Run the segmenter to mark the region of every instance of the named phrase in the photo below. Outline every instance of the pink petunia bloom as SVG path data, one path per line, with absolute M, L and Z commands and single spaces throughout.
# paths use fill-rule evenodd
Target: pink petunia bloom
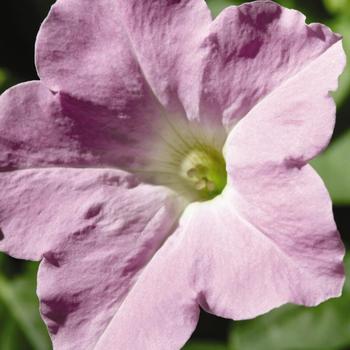
M 286 9 L 270 1 L 258 1 L 226 9 L 213 21 L 203 0 L 58 0 L 41 27 L 36 44 L 36 62 L 40 81 L 21 84 L 5 92 L 0 98 L 0 226 L 2 231 L 0 249 L 17 258 L 39 260 L 38 287 L 42 315 L 48 327 L 56 350 L 178 350 L 188 339 L 196 326 L 201 308 L 216 315 L 237 320 L 251 318 L 288 302 L 312 306 L 341 293 L 344 277 L 342 262 L 344 251 L 333 217 L 331 202 L 323 183 L 307 162 L 326 148 L 334 127 L 335 107 L 331 94 L 346 63 L 340 37 L 321 24 L 306 25 L 304 16 L 296 11 Z

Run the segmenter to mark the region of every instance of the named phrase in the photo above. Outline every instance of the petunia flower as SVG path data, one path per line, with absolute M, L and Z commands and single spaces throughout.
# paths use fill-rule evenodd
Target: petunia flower
M 56 350 L 168 350 L 181 348 L 196 327 L 201 308 L 216 315 L 237 320 L 252 318 L 288 302 L 312 306 L 340 294 L 344 280 L 342 260 L 344 251 L 333 217 L 331 202 L 323 182 L 307 162 L 326 148 L 334 128 L 335 106 L 329 91 L 337 89 L 337 79 L 346 64 L 340 37 L 321 24 L 306 25 L 303 14 L 282 7 L 270 1 L 258 1 L 225 9 L 214 21 L 203 0 L 58 0 L 42 25 L 36 42 L 36 64 L 40 80 L 21 84 L 5 92 L 0 98 L 0 218 L 1 236 L 0 249 L 17 258 L 41 261 L 38 276 L 38 292 L 42 313 Z

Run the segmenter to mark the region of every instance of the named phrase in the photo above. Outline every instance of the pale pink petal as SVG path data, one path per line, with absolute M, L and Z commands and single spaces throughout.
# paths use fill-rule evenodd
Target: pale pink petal
M 212 227 L 220 221 L 227 224 L 225 228 L 212 228 L 213 238 L 222 234 L 222 246 L 233 248 L 227 251 L 227 260 L 230 254 L 234 260 L 232 270 L 239 278 L 238 286 L 242 286 L 238 305 L 230 305 L 228 300 L 238 288 L 232 283 L 232 293 L 226 299 L 209 289 L 205 300 L 208 304 L 208 309 L 220 315 L 236 318 L 253 317 L 285 302 L 315 305 L 326 299 L 340 294 L 344 278 L 342 263 L 344 251 L 333 217 L 331 201 L 322 181 L 306 162 L 321 151 L 328 142 L 334 126 L 335 108 L 329 92 L 337 87 L 337 79 L 344 66 L 344 54 L 339 41 L 297 74 L 291 78 L 258 104 L 231 132 L 225 146 L 229 182 L 221 203 L 220 198 L 215 202 L 217 214 L 203 213 L 204 217 L 215 217 Z M 229 264 L 222 252 L 216 271 L 217 276 L 225 263 Z M 229 285 L 219 281 L 213 284 L 220 290 L 229 290 Z M 213 249 L 212 256 L 219 255 L 218 250 Z M 200 224 L 196 220 L 198 227 L 207 227 L 210 225 Z M 206 284 L 214 278 L 209 275 Z M 214 270 L 216 264 L 210 263 Z M 246 264 L 248 272 L 243 268 Z
M 59 0 L 52 7 L 48 16 L 41 26 L 36 43 L 36 62 L 38 73 L 41 79 L 50 89 L 61 92 L 77 99 L 85 101 L 98 106 L 104 106 L 111 110 L 119 110 L 123 109 L 132 102 L 138 102 L 148 89 L 134 56 L 127 37 L 118 20 L 118 9 L 114 0 L 86 0 Z
M 180 232 L 169 238 L 147 266 L 116 314 L 94 350 L 132 349 L 153 350 L 157 349 L 178 350 L 184 345 L 197 325 L 199 314 L 199 308 L 197 300 L 197 294 L 194 286 L 197 276 L 190 267 L 193 261 L 188 261 L 185 256 L 185 252 Z
M 183 230 L 183 247 L 187 255 L 186 265 L 193 269 L 194 286 L 201 307 L 216 315 L 237 320 L 251 318 L 289 302 L 311 306 L 315 305 L 329 298 L 340 295 L 344 279 L 342 260 L 344 250 L 332 217 L 331 203 L 321 181 L 310 168 L 305 167 L 300 173 L 294 173 L 277 185 L 286 187 L 279 196 L 273 190 L 274 178 L 266 179 L 266 185 L 270 185 L 266 191 L 252 187 L 261 202 L 247 202 L 231 188 L 227 188 L 222 195 L 207 203 L 193 204 L 187 209 L 181 221 L 180 230 Z M 257 205 L 263 205 L 270 210 L 263 212 Z
M 177 89 L 179 84 L 186 84 L 189 92 L 192 79 L 188 79 L 189 61 L 193 54 L 193 48 L 198 42 L 195 32 L 208 25 L 211 20 L 210 13 L 203 0 L 160 1 L 110 0 L 58 0 L 40 29 L 36 47 L 36 59 L 39 76 L 51 89 L 62 92 L 77 99 L 81 99 L 113 110 L 122 108 L 126 104 L 136 102 L 148 89 L 148 85 L 164 105 L 175 106 L 178 111 L 183 109 L 178 103 Z
M 170 108 L 179 108 L 183 105 L 191 119 L 193 110 L 198 99 L 197 92 L 193 87 L 200 81 L 201 75 L 198 65 L 201 54 L 199 46 L 212 20 L 209 10 L 204 0 L 184 0 L 176 1 L 172 0 L 154 1 L 148 0 L 144 1 L 132 0 L 127 1 L 117 0 L 121 15 L 120 19 L 126 29 L 135 53 L 139 60 L 143 72 L 153 90 L 162 103 Z M 177 102 L 181 102 L 179 107 Z
M 39 34 L 37 44 L 37 66 L 40 78 L 52 89 L 57 90 L 73 99 L 75 103 L 85 101 L 87 109 L 103 107 L 119 111 L 127 105 L 140 102 L 140 96 L 154 94 L 168 110 L 186 111 L 188 119 L 223 124 L 229 128 L 258 102 L 286 80 L 298 72 L 341 38 L 320 24 L 305 25 L 305 16 L 294 10 L 286 9 L 271 1 L 258 1 L 227 9 L 212 23 L 208 8 L 202 0 L 161 1 L 111 0 L 94 1 L 70 0 L 59 0 L 53 7 Z
M 236 7 L 230 7 L 224 10 L 215 20 L 209 28 L 209 33 L 202 45 L 202 49 L 207 51 L 203 64 L 203 74 L 201 84 L 201 115 L 205 117 L 210 116 L 214 119 L 222 115 L 224 124 L 229 127 L 248 112 L 257 103 L 286 80 L 291 78 L 335 43 L 340 40 L 340 36 L 333 33 L 326 27 L 320 24 L 305 25 L 305 15 L 297 11 L 284 8 L 271 1 L 255 1 Z
M 225 146 L 226 159 L 233 186 L 237 187 L 242 179 L 247 180 L 243 174 L 247 171 L 267 171 L 266 176 L 269 177 L 268 170 L 270 166 L 272 175 L 276 166 L 280 166 L 282 171 L 286 171 L 290 168 L 303 166 L 311 159 L 321 152 L 327 145 L 331 137 L 334 128 L 336 107 L 330 92 L 336 90 L 338 83 L 338 78 L 345 66 L 345 57 L 341 42 L 337 42 L 320 56 L 297 74 L 281 85 L 272 93 L 255 106 L 249 114 L 237 124 L 230 134 Z M 256 180 L 253 176 L 249 178 L 253 186 Z
M 161 113 L 153 98 L 145 96 L 141 102 L 132 104 L 124 111 L 119 113 L 102 109 L 83 108 L 81 104 L 60 93 L 54 93 L 49 90 L 40 82 L 29 82 L 10 89 L 0 97 L 0 127 L 3 131 L 0 137 L 0 169 L 5 170 L 20 168 L 67 165 L 76 167 L 83 166 L 113 166 L 130 168 L 134 165 L 145 162 L 148 147 L 155 138 Z
M 344 250 L 332 217 L 331 203 L 321 181 L 309 167 L 304 167 L 302 171 L 293 172 L 278 184 L 285 187 L 281 202 L 275 192 L 271 191 L 272 201 L 265 200 L 266 206 L 275 213 L 270 221 L 268 215 L 248 203 L 231 188 L 227 188 L 222 195 L 209 202 L 191 204 L 182 216 L 177 231 L 154 257 L 115 316 L 98 344 L 96 350 L 132 347 L 136 349 L 179 349 L 185 340 L 183 325 L 189 326 L 190 320 L 194 321 L 187 311 L 195 307 L 194 300 L 204 309 L 217 315 L 238 320 L 254 317 L 288 302 L 312 306 L 332 297 L 339 296 L 344 280 L 342 261 Z M 171 335 L 171 327 L 181 319 L 176 310 L 180 310 L 187 317 Z M 270 193 L 259 190 L 262 195 L 261 203 Z M 161 261 L 167 261 L 159 271 Z M 287 195 L 291 202 L 284 201 Z M 135 313 L 138 318 L 131 318 Z M 294 185 L 298 179 L 299 186 Z M 187 305 L 183 298 L 188 300 Z
M 67 349 L 82 350 L 93 349 L 121 304 L 125 303 L 135 283 L 143 284 L 143 270 L 175 226 L 181 209 L 179 203 L 171 192 L 162 187 L 139 184 L 133 175 L 113 170 L 43 169 L 39 170 L 24 170 L 0 175 L 0 193 L 2 199 L 0 209 L 0 225 L 3 235 L 0 245 L 0 249 L 16 257 L 35 260 L 43 258 L 40 268 L 38 292 L 41 302 L 41 311 L 51 333 L 55 349 Z M 169 261 L 169 257 L 161 258 L 151 272 L 147 272 L 144 292 L 155 295 L 149 301 L 150 312 L 144 315 L 150 322 L 157 321 L 153 309 L 162 302 L 163 313 L 174 308 L 166 327 L 168 334 L 183 323 L 182 328 L 175 332 L 172 340 L 166 340 L 175 344 L 191 333 L 196 323 L 198 312 L 196 305 L 189 297 L 191 293 L 183 274 L 175 275 L 173 269 L 179 269 L 177 264 L 168 267 Z M 129 322 L 139 322 L 136 308 L 133 313 L 128 314 Z M 161 287 L 161 283 L 173 284 L 168 293 Z M 119 326 L 124 332 L 129 329 L 126 323 Z M 170 272 L 173 282 L 168 281 Z M 178 299 L 177 308 L 173 303 Z M 178 298 L 180 290 L 183 296 Z M 154 280 L 159 279 L 159 286 Z M 164 299 L 159 298 L 164 293 Z M 149 331 L 155 330 L 150 326 Z

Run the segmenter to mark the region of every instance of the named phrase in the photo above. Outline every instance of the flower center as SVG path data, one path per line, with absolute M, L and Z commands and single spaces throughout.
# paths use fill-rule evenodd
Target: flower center
M 225 130 L 206 126 L 196 122 L 192 122 L 182 121 L 174 117 L 171 121 L 164 117 L 164 124 L 159 124 L 156 135 L 158 136 L 153 140 L 145 156 L 145 165 L 137 172 L 142 177 L 144 181 L 152 184 L 165 186 L 170 188 L 185 200 L 190 202 L 211 200 L 222 192 L 226 185 L 227 181 L 226 164 L 222 153 L 222 149 L 226 139 L 226 134 Z
M 225 163 L 223 156 L 216 150 L 207 146 L 202 146 L 204 149 L 194 149 L 189 151 L 180 164 L 180 176 L 191 189 L 195 191 L 200 199 L 205 200 L 211 199 L 220 194 L 226 185 L 227 177 Z

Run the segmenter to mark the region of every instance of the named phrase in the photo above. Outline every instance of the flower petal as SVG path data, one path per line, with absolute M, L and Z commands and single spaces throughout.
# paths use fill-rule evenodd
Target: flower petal
M 320 180 L 310 168 L 305 167 L 301 173 L 295 174 L 293 178 L 284 179 L 285 189 L 279 197 L 271 189 L 275 179 L 265 180 L 271 186 L 265 191 L 255 187 L 252 189 L 261 202 L 247 202 L 232 189 L 228 187 L 221 197 L 217 197 L 211 202 L 195 204 L 187 208 L 184 216 L 181 220 L 184 238 L 183 247 L 187 252 L 189 265 L 191 259 L 195 277 L 195 285 L 201 307 L 217 315 L 238 320 L 255 317 L 285 303 L 289 302 L 311 306 L 331 297 L 339 296 L 344 280 L 342 261 L 344 251 L 332 217 L 331 203 Z M 295 184 L 299 178 L 299 187 Z M 260 208 L 264 205 L 265 212 Z
M 202 120 L 211 124 L 224 124 L 228 129 L 257 103 L 285 81 L 318 57 L 336 42 L 340 40 L 340 36 L 333 33 L 325 26 L 318 24 L 306 25 L 304 16 L 297 11 L 284 8 L 271 1 L 257 1 L 227 9 L 212 23 L 208 8 L 202 0 L 160 1 L 118 1 L 106 0 L 89 3 L 89 12 L 85 12 L 86 0 L 61 0 L 55 4 L 40 31 L 37 44 L 37 65 L 40 77 L 52 90 L 59 90 L 70 97 L 115 110 L 123 109 L 126 104 L 138 103 L 139 97 L 154 93 L 164 106 L 169 110 L 181 112 L 185 109 L 189 120 Z
M 271 164 L 272 173 L 275 166 L 279 165 L 283 168 L 301 167 L 323 150 L 329 142 L 334 128 L 335 118 L 335 104 L 329 92 L 336 90 L 338 83 L 338 78 L 345 66 L 345 57 L 341 42 L 337 42 L 320 56 L 297 74 L 291 78 L 263 100 L 243 119 L 239 122 L 229 135 L 225 145 L 226 160 L 233 186 L 239 186 L 239 182 L 244 176 L 244 169 L 261 170 L 268 169 Z M 250 178 L 253 182 L 255 178 Z
M 197 91 L 193 89 L 193 83 L 199 81 L 200 75 L 197 65 L 200 53 L 198 49 L 201 41 L 212 21 L 210 12 L 204 0 L 175 0 L 153 1 L 149 0 L 143 1 L 133 0 L 127 1 L 119 0 L 118 4 L 121 14 L 121 20 L 127 32 L 146 78 L 155 93 L 163 104 L 170 108 L 181 108 L 182 104 L 187 111 L 190 118 L 196 101 L 198 100 Z M 176 104 L 181 100 L 180 107 Z
M 30 259 L 43 259 L 40 267 L 38 292 L 41 302 L 41 311 L 51 333 L 55 349 L 93 349 L 120 306 L 125 303 L 135 283 L 140 284 L 143 277 L 142 271 L 175 227 L 181 207 L 172 193 L 165 188 L 139 184 L 133 175 L 114 170 L 43 169 L 41 170 L 26 170 L 1 174 L 0 179 L 1 185 L 0 224 L 4 237 L 0 243 L 0 249 L 8 252 L 15 257 Z M 173 312 L 172 317 L 177 313 L 179 320 L 169 320 L 169 326 L 174 333 L 174 341 L 193 330 L 197 320 L 198 309 L 193 301 L 188 298 L 188 294 L 184 293 L 176 306 L 184 308 Z M 161 283 L 169 283 L 169 271 L 165 264 L 169 259 L 165 262 L 160 260 L 153 270 L 145 288 L 141 288 L 156 300 L 150 300 L 149 308 L 159 307 L 157 296 L 163 295 L 163 289 L 159 289 Z M 131 321 L 139 318 L 136 313 L 141 310 L 134 309 L 132 314 L 127 314 Z M 172 290 L 169 302 L 173 302 L 180 292 Z M 150 320 L 157 320 L 153 312 L 146 315 Z M 187 323 L 176 331 L 176 326 L 182 321 Z M 165 304 L 164 308 L 175 308 L 175 304 Z M 181 277 L 173 280 L 181 282 Z M 153 279 L 160 280 L 158 285 Z M 173 287 L 180 288 L 180 283 Z M 182 288 L 186 289 L 183 281 Z
M 29 82 L 10 89 L 0 97 L 0 129 L 6 131 L 0 137 L 0 168 L 5 169 L 67 165 L 77 167 L 82 166 L 99 167 L 104 166 L 131 167 L 144 162 L 148 151 L 148 146 L 156 136 L 156 131 L 160 118 L 160 110 L 151 101 L 132 105 L 122 114 L 115 112 L 85 108 L 61 93 L 53 93 L 39 82 Z
M 197 36 L 192 33 L 202 27 L 206 27 L 211 21 L 210 13 L 203 0 L 161 1 L 87 0 L 58 0 L 51 10 L 39 32 L 36 49 L 36 59 L 39 76 L 51 89 L 68 94 L 72 97 L 85 100 L 95 104 L 106 106 L 111 109 L 120 109 L 127 103 L 137 102 L 149 85 L 164 105 L 174 105 L 179 110 L 177 91 L 178 85 L 184 83 L 189 89 L 191 81 L 187 79 L 188 61 Z
M 193 287 L 194 276 L 184 256 L 185 252 L 181 243 L 181 233 L 175 233 L 162 247 L 145 269 L 130 293 L 112 320 L 109 326 L 97 345 L 95 350 L 134 349 L 154 350 L 158 349 L 177 350 L 181 348 L 190 337 L 198 321 L 199 315 L 199 307 L 197 301 L 197 295 Z
M 4 237 L 0 243 L 0 249 L 16 257 L 24 259 L 39 260 L 59 244 L 69 239 L 74 240 L 85 236 L 92 236 L 92 232 L 101 228 L 97 225 L 104 226 L 110 240 L 122 230 L 130 232 L 137 229 L 131 224 L 146 225 L 158 210 L 165 209 L 175 200 L 175 195 L 169 190 L 164 187 L 140 184 L 135 176 L 118 170 L 49 168 L 47 169 L 32 169 L 0 173 L 1 192 L 0 213 L 0 224 Z M 169 220 L 172 224 L 175 219 L 168 207 Z M 131 223 L 127 221 L 126 215 L 130 217 Z M 169 227 L 164 223 L 165 230 Z
M 42 81 L 51 89 L 55 91 L 60 91 L 78 99 L 87 101 L 100 106 L 106 106 L 110 109 L 116 110 L 123 109 L 128 104 L 144 95 L 145 83 L 138 65 L 133 56 L 127 37 L 118 22 L 117 6 L 113 0 L 90 1 L 72 0 L 56 1 L 52 7 L 48 16 L 41 26 L 36 43 L 36 62 L 38 73 Z
M 329 141 L 334 126 L 335 106 L 328 92 L 336 88 L 338 77 L 344 66 L 344 57 L 341 42 L 337 42 L 320 56 L 259 103 L 231 132 L 225 146 L 225 155 L 229 178 L 228 185 L 223 197 L 228 208 L 218 207 L 217 219 L 212 225 L 226 222 L 226 227 L 221 229 L 215 228 L 216 232 L 226 231 L 225 247 L 235 246 L 231 252 L 232 260 L 235 256 L 243 264 L 231 269 L 239 277 L 240 304 L 230 309 L 229 297 L 220 299 L 213 291 L 207 291 L 208 308 L 221 315 L 242 318 L 252 317 L 286 302 L 314 305 L 326 299 L 340 294 L 344 278 L 342 263 L 344 251 L 333 217 L 331 201 L 322 181 L 306 162 L 320 152 Z M 216 281 L 219 290 L 229 289 L 227 284 Z M 222 263 L 229 258 L 229 249 L 226 256 L 222 256 Z M 232 298 L 237 291 L 232 283 Z M 196 224 L 202 227 L 207 224 Z M 246 263 L 248 270 L 243 269 Z
M 211 25 L 208 35 L 201 47 L 207 51 L 204 64 L 202 82 L 201 115 L 205 116 L 209 113 L 214 118 L 223 115 L 225 124 L 228 128 L 247 113 L 262 99 L 313 61 L 335 43 L 340 40 L 340 36 L 333 33 L 326 27 L 320 24 L 305 25 L 305 16 L 297 11 L 284 8 L 271 1 L 255 1 L 236 7 L 229 7 L 220 14 Z

